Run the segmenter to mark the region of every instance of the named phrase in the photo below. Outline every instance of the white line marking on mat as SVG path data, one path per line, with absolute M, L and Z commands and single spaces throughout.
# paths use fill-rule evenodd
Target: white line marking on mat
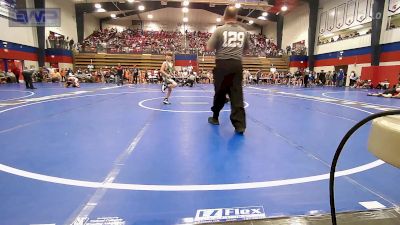
M 164 97 L 155 97 L 157 98 L 152 98 L 143 100 L 138 103 L 139 106 L 146 109 L 150 110 L 166 112 L 181 113 L 210 113 L 213 111 L 209 110 L 177 110 L 163 109 L 155 108 L 147 106 L 144 105 L 145 102 L 151 101 L 159 99 L 164 99 Z M 177 98 L 214 98 L 210 96 L 173 96 L 171 99 L 172 102 Z M 244 108 L 245 108 L 249 107 L 249 103 L 247 102 L 243 102 L 245 103 Z M 224 109 L 220 111 L 222 112 L 226 112 L 231 110 Z
M 358 203 L 367 209 L 381 209 L 386 208 L 386 206 L 377 201 L 371 201 L 367 202 L 360 202 Z
M 0 164 L 0 171 L 31 179 L 52 183 L 74 186 L 93 188 L 99 188 L 116 189 L 129 190 L 152 191 L 200 191 L 223 190 L 239 190 L 271 187 L 298 184 L 324 180 L 329 179 L 329 174 L 324 174 L 313 176 L 281 180 L 245 183 L 197 185 L 156 185 L 134 184 L 114 183 L 106 184 L 102 182 L 95 182 L 69 179 L 45 175 L 22 170 L 2 164 Z M 119 93 L 109 93 L 78 96 L 71 96 L 64 98 L 52 99 L 41 102 L 36 102 L 18 106 L 0 111 L 0 114 L 15 109 L 26 107 L 32 105 L 41 104 L 45 102 L 50 102 L 68 99 L 91 97 L 110 95 L 114 95 L 132 93 L 144 93 L 142 92 L 123 92 Z M 335 176 L 337 177 L 346 176 L 366 171 L 385 164 L 386 163 L 380 160 L 376 160 L 376 161 L 343 171 L 336 172 Z M 285 95 L 275 95 L 277 96 L 289 98 L 295 98 L 320 102 L 328 104 L 336 105 L 368 113 L 369 114 L 373 114 L 373 113 L 360 109 L 331 102 Z M 261 94 L 264 95 L 273 95 L 271 94 Z
M 149 126 L 148 122 L 140 131 L 130 144 L 127 149 L 122 152 L 115 161 L 112 169 L 102 183 L 102 185 L 107 185 L 113 183 L 116 178 L 119 174 L 124 163 L 140 141 L 144 135 Z M 93 195 L 77 215 L 73 217 L 72 222 L 71 220 L 67 221 L 66 225 L 72 224 L 76 224 L 78 221 L 82 221 L 83 218 L 89 218 L 89 216 L 101 200 L 107 191 L 104 187 L 99 187 Z
M 181 102 L 182 105 L 207 105 L 210 103 L 206 102 Z
M 107 87 L 101 88 L 102 90 L 106 90 L 118 88 L 123 87 L 121 86 L 115 86 L 111 87 Z
M 0 170 L 12 174 L 19 176 L 33 179 L 47 182 L 67 185 L 74 186 L 94 188 L 101 188 L 125 190 L 148 191 L 205 191 L 228 190 L 238 190 L 262 188 L 273 187 L 297 184 L 306 183 L 317 181 L 325 180 L 329 179 L 329 174 L 324 174 L 313 176 L 289 179 L 259 182 L 224 184 L 196 185 L 153 185 L 137 184 L 115 183 L 92 182 L 88 181 L 69 179 L 50 176 L 25 171 L 0 164 Z M 369 170 L 384 164 L 386 163 L 380 160 L 376 160 L 376 161 L 360 166 L 346 170 L 336 172 L 334 177 L 340 177 L 362 172 Z
M 7 99 L 1 100 L 0 101 L 1 102 L 8 101 L 17 100 L 30 97 L 31 96 L 35 95 L 35 93 L 31 91 L 27 91 L 15 90 L 0 90 L 0 91 L 5 92 L 22 92 L 29 93 L 28 95 L 20 97 Z

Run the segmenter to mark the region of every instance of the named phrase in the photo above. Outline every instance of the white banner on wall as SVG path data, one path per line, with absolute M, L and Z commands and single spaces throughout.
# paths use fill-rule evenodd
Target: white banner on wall
M 338 6 L 336 10 L 336 28 L 340 29 L 344 24 L 345 22 L 345 14 L 346 4 L 341 4 L 343 5 Z
M 327 29 L 328 31 L 332 31 L 335 27 L 335 22 L 336 8 L 334 8 L 328 11 Z
M 347 25 L 352 25 L 355 20 L 356 8 L 356 2 L 355 0 L 351 0 L 347 2 L 346 20 L 346 22 Z
M 372 22 L 372 9 L 372 5 L 370 4 L 374 0 L 344 0 L 338 2 L 337 5 L 329 4 L 325 9 L 325 11 L 320 12 L 319 20 L 320 24 L 319 31 L 320 34 L 328 34 L 346 29 L 360 25 L 363 25 Z
M 399 12 L 400 6 L 400 0 L 389 0 L 388 9 L 388 11 L 392 13 L 393 14 L 395 14 Z
M 368 0 L 360 0 L 358 1 L 357 14 L 357 21 L 359 22 L 363 22 L 366 18 L 368 14 L 367 15 L 368 11 Z
M 320 31 L 319 31 L 321 34 L 325 33 L 326 29 L 327 13 L 328 12 L 323 12 L 322 14 L 321 12 L 320 19 Z
M 372 17 L 373 13 L 373 2 L 375 1 L 371 0 L 370 0 L 369 5 L 370 5 L 369 10 L 369 15 L 371 19 L 373 16 Z

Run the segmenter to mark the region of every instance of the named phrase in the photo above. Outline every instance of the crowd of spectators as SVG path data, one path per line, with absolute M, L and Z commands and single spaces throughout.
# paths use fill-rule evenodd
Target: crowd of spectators
M 271 84 L 278 85 L 301 86 L 311 87 L 314 86 L 334 86 L 341 87 L 345 86 L 345 83 L 347 75 L 343 70 L 326 72 L 322 69 L 320 72 L 299 70 L 294 73 L 288 72 L 281 72 L 277 71 L 263 72 L 260 70 L 254 74 L 251 74 L 248 70 L 244 70 L 244 76 L 249 84 Z M 359 77 L 352 70 L 350 77 L 351 80 L 350 85 L 353 87 L 358 87 Z
M 388 27 L 388 29 L 395 29 L 400 27 L 400 26 L 397 25 L 393 23 L 391 23 Z
M 47 39 L 47 47 L 50 48 L 57 48 L 73 50 L 76 46 L 75 41 L 71 38 L 70 40 L 69 37 L 65 37 L 64 35 L 57 34 L 51 31 Z
M 349 76 L 349 87 L 356 88 L 374 89 L 372 88 L 387 90 L 391 88 L 393 84 L 390 84 L 388 80 L 380 81 L 377 86 L 373 86 L 371 80 L 362 80 L 360 76 L 352 70 L 349 75 L 343 70 L 325 72 L 324 70 L 318 72 L 299 69 L 295 73 L 278 71 L 276 69 L 272 69 L 268 72 L 260 70 L 252 74 L 246 67 L 243 71 L 243 85 L 255 85 L 262 84 L 312 87 L 315 86 L 329 86 L 344 87 L 348 76 Z M 117 67 L 103 67 L 95 69 L 92 67 L 81 69 L 73 70 L 69 68 L 48 68 L 44 67 L 33 71 L 32 78 L 33 82 L 43 82 L 62 83 L 67 87 L 71 85 L 75 87 L 79 87 L 79 83 L 83 82 L 88 83 L 112 83 L 117 84 L 119 80 L 117 73 Z M 122 67 L 124 83 L 133 84 L 161 84 L 163 80 L 158 69 L 141 69 L 134 65 L 130 67 Z M 178 69 L 172 76 L 174 80 L 182 86 L 188 84 L 192 86 L 196 83 L 213 83 L 213 77 L 212 72 L 207 70 L 201 70 L 197 72 L 191 67 L 186 67 Z M 16 74 L 22 74 L 16 67 L 6 72 L 0 70 L 0 83 L 19 83 Z M 396 91 L 400 86 L 400 74 L 399 76 L 399 82 L 396 87 Z M 400 97 L 398 92 L 396 96 Z
M 78 50 L 85 52 L 96 52 L 119 53 L 140 53 L 163 54 L 168 51 L 183 53 L 196 53 L 208 55 L 212 55 L 212 52 L 206 52 L 206 44 L 212 33 L 197 31 L 191 32 L 187 31 L 183 33 L 178 31 L 147 31 L 127 29 L 119 33 L 115 28 L 96 31 L 84 40 L 84 42 L 78 45 Z M 271 39 L 267 39 L 264 35 L 258 34 L 250 34 L 250 49 L 247 54 L 253 56 L 279 56 L 283 55 L 283 50 L 278 48 L 276 44 Z
M 307 55 L 307 49 L 305 45 L 302 45 L 297 47 L 293 47 L 289 45 L 286 48 L 287 55 Z
M 340 34 L 336 37 L 326 38 L 321 38 L 320 36 L 318 43 L 319 45 L 324 44 L 336 42 L 353 38 L 358 37 L 363 35 L 358 32 L 359 31 L 355 31 L 350 33 L 344 34 Z M 371 34 L 372 30 L 372 28 L 365 33 L 365 35 L 370 34 Z

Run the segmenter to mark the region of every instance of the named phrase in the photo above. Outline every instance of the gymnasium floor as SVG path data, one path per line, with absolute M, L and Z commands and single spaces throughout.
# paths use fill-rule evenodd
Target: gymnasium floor
M 0 225 L 52 224 L 63 225 L 73 224 L 105 224 L 104 221 L 115 221 L 109 224 L 172 225 L 225 220 L 205 209 L 221 209 L 241 207 L 257 212 L 254 218 L 306 215 L 324 214 L 329 212 L 328 177 L 330 163 L 337 145 L 347 130 L 358 121 L 372 113 L 400 108 L 400 100 L 367 97 L 364 90 L 333 88 L 312 88 L 308 89 L 274 86 L 250 86 L 245 88 L 245 96 L 248 128 L 244 136 L 234 134 L 229 118 L 228 105 L 220 117 L 221 126 L 212 126 L 207 123 L 213 92 L 211 85 L 198 85 L 193 88 L 178 88 L 173 92 L 172 105 L 161 104 L 163 96 L 157 85 L 128 86 L 118 87 L 95 84 L 83 84 L 81 89 L 66 89 L 57 84 L 37 84 L 38 90 L 26 91 L 22 85 L 0 85 Z M 336 190 L 337 209 L 341 212 L 358 211 L 376 208 L 394 208 L 400 205 L 399 179 L 400 170 L 380 161 L 367 151 L 368 126 L 364 126 L 348 143 L 339 163 Z

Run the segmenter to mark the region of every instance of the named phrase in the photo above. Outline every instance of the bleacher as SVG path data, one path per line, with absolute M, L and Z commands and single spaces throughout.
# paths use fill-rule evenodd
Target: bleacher
M 107 54 L 85 53 L 75 53 L 75 65 L 76 69 L 85 69 L 90 64 L 94 65 L 96 69 L 116 66 L 119 62 L 123 66 L 130 67 L 136 64 L 138 68 L 143 70 L 145 69 L 152 70 L 156 69 L 160 69 L 162 63 L 165 59 L 165 56 L 161 55 L 132 54 Z M 260 69 L 264 72 L 269 72 L 271 67 L 275 67 L 279 72 L 284 72 L 289 70 L 288 63 L 282 58 L 274 58 L 244 57 L 243 62 L 243 69 L 249 69 L 251 73 L 255 73 Z M 202 69 L 211 71 L 214 66 L 214 56 L 204 56 L 206 57 L 199 56 L 198 60 L 199 64 L 199 69 Z
M 275 58 L 253 57 L 244 57 L 243 60 L 243 67 L 244 69 L 248 69 L 251 73 L 255 73 L 256 72 L 260 69 L 264 72 L 269 72 L 271 67 L 275 67 L 279 72 L 285 72 L 289 70 L 288 64 L 281 58 Z M 215 66 L 214 61 L 215 60 L 213 56 L 205 56 L 203 61 L 202 57 L 199 58 L 199 67 L 200 69 L 211 70 Z

